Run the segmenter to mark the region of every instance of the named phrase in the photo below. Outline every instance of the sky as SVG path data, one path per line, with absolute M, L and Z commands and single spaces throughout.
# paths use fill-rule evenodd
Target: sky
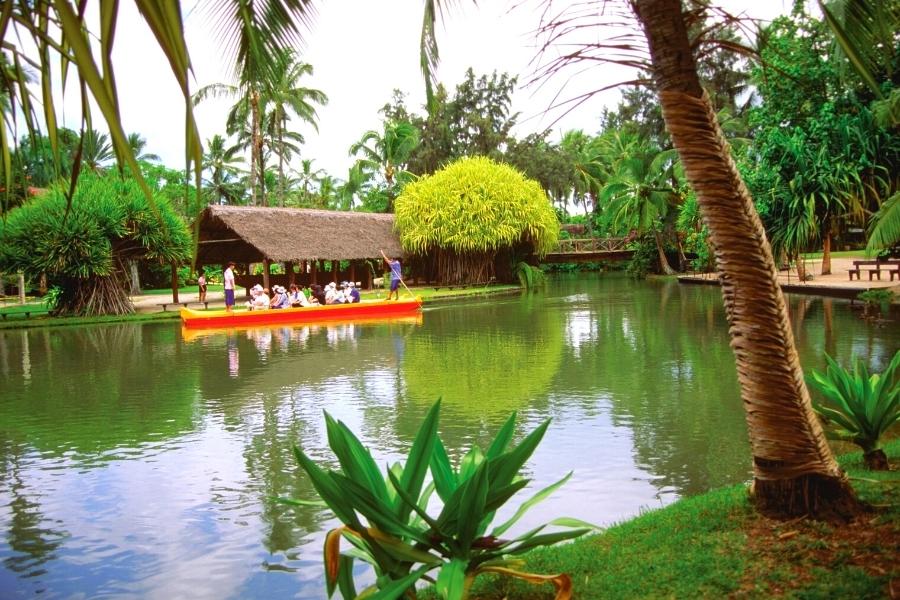
M 314 67 L 314 74 L 306 79 L 305 85 L 326 92 L 330 103 L 318 111 L 318 131 L 295 118 L 290 124 L 307 139 L 300 155 L 315 160 L 314 166 L 344 180 L 354 159 L 348 156 L 348 148 L 368 130 L 380 128 L 379 109 L 391 99 L 394 88 L 407 93 L 407 108 L 423 114 L 424 86 L 418 60 L 423 0 L 329 0 L 317 3 L 318 13 L 311 31 L 305 32 L 300 58 Z M 146 151 L 160 155 L 163 163 L 173 168 L 184 164 L 184 101 L 154 38 L 130 2 L 122 2 L 113 56 L 125 132 L 139 132 L 147 141 Z M 520 85 L 534 72 L 537 49 L 534 31 L 539 22 L 540 0 L 495 1 L 459 2 L 437 29 L 442 61 L 437 78 L 451 90 L 464 79 L 466 69 L 472 67 L 476 75 L 505 72 L 519 76 Z M 570 98 L 586 91 L 629 79 L 630 72 L 606 65 L 570 79 L 556 77 L 540 88 L 533 86 L 516 89 L 512 109 L 520 113 L 519 124 L 513 133 L 519 137 L 551 127 L 556 140 L 567 129 L 581 129 L 594 134 L 604 105 L 614 107 L 620 94 L 615 89 L 599 95 L 560 119 L 560 110 L 547 112 L 555 99 Z M 205 5 L 183 0 L 187 41 L 194 68 L 193 90 L 215 82 L 232 83 L 231 73 L 224 59 Z M 217 133 L 224 134 L 227 111 L 233 99 L 208 100 L 194 109 L 203 143 Z M 718 4 L 735 14 L 744 13 L 754 18 L 769 19 L 790 9 L 788 0 L 719 0 Z M 63 102 L 65 125 L 76 129 L 80 121 L 76 95 L 70 89 Z

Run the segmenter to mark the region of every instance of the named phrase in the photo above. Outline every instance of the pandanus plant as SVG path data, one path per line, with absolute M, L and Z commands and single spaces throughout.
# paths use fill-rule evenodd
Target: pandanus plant
M 870 374 L 862 360 L 857 360 L 852 371 L 846 370 L 826 354 L 828 367 L 825 373 L 812 371 L 811 382 L 824 396 L 824 402 L 813 402 L 814 409 L 833 429 L 827 434 L 831 437 L 852 442 L 863 449 L 865 466 L 873 470 L 887 470 L 889 465 L 886 455 L 879 445 L 880 437 L 900 419 L 900 379 L 895 374 L 900 366 L 900 351 L 897 351 L 885 372 Z
M 324 503 L 344 525 L 328 531 L 323 549 L 328 597 L 338 588 L 344 598 L 390 599 L 404 597 L 415 599 L 415 584 L 421 580 L 433 583 L 438 596 L 445 600 L 466 600 L 475 577 L 488 572 L 516 577 L 536 584 L 548 582 L 556 586 L 558 600 L 571 598 L 571 580 L 566 574 L 540 575 L 518 571 L 523 562 L 515 557 L 534 548 L 573 539 L 595 530 L 594 526 L 575 519 L 560 518 L 510 539 L 500 538 L 532 507 L 568 481 L 572 472 L 522 503 L 510 519 L 491 528 L 496 511 L 530 482 L 518 474 L 542 438 L 550 422 L 546 420 L 518 444 L 510 448 L 515 426 L 515 413 L 504 423 L 486 452 L 475 445 L 454 468 L 437 433 L 440 400 L 429 411 L 412 444 L 405 464 L 395 463 L 382 474 L 371 454 L 346 425 L 325 413 L 328 441 L 340 464 L 338 471 L 321 468 L 299 448 L 294 448 L 295 456 Z M 356 558 L 374 567 L 376 583 L 357 594 L 353 579 L 353 563 Z M 429 502 L 436 491 L 443 507 L 435 517 L 428 513 Z M 323 504 L 303 500 L 279 499 L 291 505 Z M 565 528 L 561 531 L 543 532 L 549 524 Z M 342 539 L 352 547 L 342 552 Z M 429 467 L 432 481 L 425 485 Z

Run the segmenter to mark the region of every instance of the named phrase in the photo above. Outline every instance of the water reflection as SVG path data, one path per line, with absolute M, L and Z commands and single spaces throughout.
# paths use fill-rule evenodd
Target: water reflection
M 603 524 L 711 487 L 747 480 L 750 468 L 743 413 L 719 290 L 622 279 L 559 278 L 544 293 L 437 307 L 418 322 L 351 323 L 184 333 L 171 324 L 122 325 L 35 331 L 0 331 L 0 532 L 0 588 L 24 595 L 158 597 L 321 597 L 321 532 L 332 523 L 326 511 L 289 509 L 271 501 L 276 495 L 313 499 L 312 485 L 295 466 L 291 448 L 296 444 L 317 460 L 333 463 L 322 416 L 323 409 L 346 422 L 385 465 L 407 452 L 423 415 L 438 396 L 445 398 L 440 432 L 455 460 L 473 444 L 486 445 L 511 410 L 520 412 L 517 439 L 549 416 L 554 422 L 525 471 L 537 488 L 574 469 L 574 479 L 521 523 L 523 528 L 564 513 Z M 793 297 L 788 300 L 803 366 L 823 368 L 823 349 L 845 362 L 856 354 L 881 369 L 898 346 L 900 330 L 871 328 L 840 301 Z

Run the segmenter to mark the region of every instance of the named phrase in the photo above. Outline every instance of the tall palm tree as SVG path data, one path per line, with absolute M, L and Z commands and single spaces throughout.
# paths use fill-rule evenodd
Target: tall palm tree
M 592 235 L 593 214 L 596 210 L 598 194 L 609 177 L 608 165 L 600 146 L 600 141 L 585 134 L 580 130 L 571 130 L 564 133 L 560 145 L 565 152 L 571 157 L 575 173 L 576 184 L 573 193 L 576 200 L 580 199 L 583 204 L 587 217 L 588 233 Z
M 206 142 L 206 151 L 203 156 L 203 171 L 208 174 L 204 180 L 205 184 L 204 191 L 210 201 L 216 204 L 228 204 L 240 199 L 243 194 L 240 183 L 235 180 L 241 170 L 238 163 L 237 148 L 226 146 L 226 141 L 223 136 L 216 134 Z
M 109 136 L 108 134 L 99 132 L 93 129 L 88 129 L 83 133 L 81 161 L 84 166 L 91 171 L 95 173 L 102 172 L 115 157 Z
M 160 157 L 156 154 L 152 153 L 144 153 L 143 151 L 147 144 L 147 140 L 138 133 L 135 132 L 128 134 L 127 139 L 128 145 L 137 160 L 150 161 L 160 161 Z
M 363 169 L 381 173 L 387 185 L 388 202 L 387 211 L 391 213 L 395 194 L 393 187 L 397 176 L 404 168 L 412 153 L 419 144 L 419 130 L 409 123 L 388 121 L 383 125 L 383 131 L 368 130 L 360 140 L 352 145 L 349 152 L 350 156 L 362 155 L 358 162 Z
M 311 206 L 311 201 L 310 186 L 318 181 L 325 173 L 324 169 L 314 169 L 313 166 L 314 159 L 305 159 L 301 161 L 301 169 L 297 174 L 298 183 L 302 186 L 302 198 L 301 203 L 306 206 Z
M 670 151 L 656 152 L 646 144 L 631 148 L 628 155 L 617 162 L 600 193 L 600 198 L 605 210 L 611 214 L 615 226 L 653 234 L 661 267 L 664 273 L 671 275 L 676 273 L 669 263 L 665 254 L 660 228 L 674 206 L 680 203 L 681 198 L 671 183 L 674 153 Z
M 782 515 L 851 515 L 861 507 L 845 475 L 836 462 L 812 409 L 789 322 L 784 298 L 777 280 L 777 270 L 764 230 L 749 193 L 741 179 L 711 105 L 700 84 L 681 0 L 629 0 L 648 42 L 655 83 L 666 124 L 689 181 L 694 188 L 715 249 L 730 332 L 748 424 L 754 468 L 753 496 L 758 508 Z
M 301 134 L 286 131 L 286 127 L 292 113 L 301 120 L 311 125 L 318 131 L 316 105 L 325 106 L 329 100 L 322 91 L 302 86 L 299 81 L 306 75 L 312 75 L 313 71 L 312 65 L 299 61 L 294 50 L 286 49 L 278 56 L 272 78 L 265 90 L 263 98 L 263 110 L 269 113 L 273 137 L 272 149 L 279 159 L 278 173 L 279 177 L 279 206 L 284 206 L 285 184 L 284 162 L 294 153 L 298 151 L 296 147 L 284 141 L 289 136 L 293 142 L 304 143 Z
M 340 204 L 339 208 L 346 211 L 352 209 L 357 197 L 365 191 L 370 179 L 369 173 L 362 169 L 358 163 L 349 168 L 347 180 L 338 187 L 338 195 Z

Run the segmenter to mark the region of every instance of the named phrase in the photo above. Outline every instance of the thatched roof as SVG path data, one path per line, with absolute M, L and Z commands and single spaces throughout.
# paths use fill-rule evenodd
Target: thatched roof
M 198 260 L 199 264 L 221 264 L 232 260 L 239 263 L 261 262 L 265 257 L 274 262 L 309 260 L 348 260 L 380 258 L 382 249 L 388 256 L 400 256 L 402 252 L 398 237 L 394 232 L 394 215 L 305 209 L 222 206 L 208 206 L 200 216 Z

